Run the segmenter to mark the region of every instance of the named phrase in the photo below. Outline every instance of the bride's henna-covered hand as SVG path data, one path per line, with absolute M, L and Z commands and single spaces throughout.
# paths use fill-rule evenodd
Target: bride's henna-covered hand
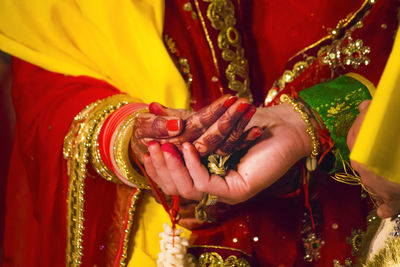
M 167 142 L 175 144 L 179 148 L 182 143 L 187 142 L 193 143 L 201 156 L 206 155 L 217 150 L 217 153 L 224 155 L 231 153 L 238 144 L 239 140 L 243 143 L 248 143 L 249 140 L 254 140 L 262 131 L 260 128 L 256 127 L 243 135 L 244 129 L 257 109 L 254 106 L 250 105 L 246 99 L 238 99 L 233 96 L 223 96 L 212 104 L 194 113 L 190 113 L 186 111 L 177 109 L 168 109 L 157 103 L 151 103 L 149 106 L 150 113 L 167 116 L 179 116 L 184 119 L 185 126 L 181 135 L 172 138 L 156 139 L 162 144 Z
M 198 200 L 202 197 L 202 191 L 219 196 L 220 201 L 231 204 L 242 202 L 250 198 L 260 191 L 268 187 L 285 174 L 288 169 L 301 158 L 311 154 L 312 142 L 310 135 L 306 131 L 306 125 L 298 113 L 288 104 L 283 104 L 275 107 L 258 109 L 247 127 L 258 126 L 267 128 L 255 145 L 251 147 L 241 160 L 235 169 L 230 170 L 224 178 L 214 174 L 210 175 L 207 169 L 201 162 L 196 148 L 190 143 L 183 143 L 182 148 L 184 160 L 173 145 L 167 144 L 161 145 L 155 142 L 149 145 L 149 154 L 145 154 L 144 161 L 147 172 L 167 194 L 178 194 L 186 198 Z

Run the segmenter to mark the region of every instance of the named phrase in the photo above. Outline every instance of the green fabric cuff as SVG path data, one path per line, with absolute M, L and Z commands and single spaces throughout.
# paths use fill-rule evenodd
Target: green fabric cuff
M 299 93 L 299 97 L 308 105 L 313 109 L 313 112 L 317 113 L 329 132 L 334 144 L 333 151 L 336 157 L 336 162 L 333 171 L 336 171 L 341 164 L 342 160 L 349 161 L 349 151 L 346 140 L 348 132 L 359 112 L 358 107 L 361 102 L 371 98 L 368 88 L 361 82 L 349 76 L 341 76 L 338 78 L 328 82 L 318 84 L 304 90 Z

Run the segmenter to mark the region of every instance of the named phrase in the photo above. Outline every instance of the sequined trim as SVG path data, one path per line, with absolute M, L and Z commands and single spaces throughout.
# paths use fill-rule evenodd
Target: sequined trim
M 218 61 L 216 55 L 214 47 L 207 29 L 205 21 L 200 9 L 199 5 L 198 0 L 194 0 L 198 16 L 200 19 L 201 25 L 206 38 L 208 44 L 210 49 L 213 60 L 216 70 L 219 76 L 219 74 Z
M 266 105 L 272 101 L 279 92 L 280 91 L 286 86 L 286 84 L 290 83 L 302 73 L 305 69 L 311 65 L 311 64 L 316 58 L 312 56 L 308 56 L 304 61 L 300 61 L 295 64 L 292 69 L 293 70 L 285 70 L 282 76 L 274 83 L 273 87 L 269 90 L 264 103 Z
M 357 25 L 357 22 L 361 21 L 368 11 L 376 1 L 372 0 L 366 0 L 358 10 L 349 18 L 340 20 L 337 24 L 336 28 L 330 32 L 330 33 L 313 44 L 305 48 L 298 52 L 287 61 L 289 62 L 301 55 L 306 59 L 300 61 L 295 64 L 292 70 L 285 70 L 283 74 L 273 85 L 268 92 L 264 102 L 265 105 L 269 104 L 274 98 L 287 84 L 292 82 L 296 78 L 317 58 L 315 57 L 306 55 L 306 52 L 327 42 L 336 40 L 336 42 L 329 45 L 325 45 L 320 48 L 317 53 L 317 57 L 326 54 L 325 61 L 329 65 L 334 67 L 338 63 L 331 60 L 336 60 L 337 54 L 332 49 L 340 43 L 347 31 L 354 27 L 360 27 L 362 24 Z M 347 57 L 345 64 L 355 66 L 357 67 L 362 64 L 369 64 L 369 59 L 363 55 L 370 53 L 367 47 L 360 49 L 359 54 L 362 56 L 352 61 L 353 51 L 351 53 L 351 57 Z M 352 47 L 350 47 L 343 52 L 347 52 L 350 51 Z
M 174 55 L 178 60 L 178 67 L 181 72 L 185 77 L 186 85 L 188 89 L 190 89 L 193 79 L 193 74 L 192 76 L 190 65 L 187 58 L 181 56 L 181 54 L 177 48 L 175 42 L 172 38 L 165 34 L 164 39 L 170 53 Z
M 209 3 L 207 10 L 207 16 L 210 21 L 213 28 L 219 30 L 218 39 L 218 45 L 222 52 L 222 58 L 229 63 L 225 71 L 226 77 L 229 83 L 228 86 L 231 90 L 237 92 L 237 96 L 247 98 L 252 102 L 252 96 L 249 87 L 249 71 L 248 62 L 244 54 L 244 50 L 241 44 L 241 36 L 238 30 L 236 29 L 235 8 L 233 4 L 230 0 L 202 0 Z
M 121 257 L 119 261 L 119 266 L 126 266 L 127 264 L 127 257 L 129 241 L 130 235 L 132 230 L 133 218 L 136 211 L 136 205 L 142 191 L 140 189 L 136 189 L 136 190 L 132 197 L 130 201 L 130 205 L 127 218 L 125 219 L 127 220 L 126 227 L 124 230 L 122 253 Z
M 234 248 L 221 246 L 209 245 L 191 245 L 190 248 L 211 248 L 216 249 L 227 250 L 239 252 L 249 257 L 253 256 L 242 250 Z
M 67 168 L 69 179 L 69 184 L 67 198 L 67 233 L 66 262 L 67 266 L 80 266 L 83 253 L 83 244 L 84 216 L 84 204 L 85 182 L 89 152 L 96 127 L 105 117 L 105 116 L 121 106 L 127 104 L 130 99 L 125 95 L 115 95 L 108 98 L 97 101 L 89 105 L 75 117 L 71 125 L 70 130 L 66 136 L 64 141 L 63 152 L 64 157 L 67 161 Z
M 250 266 L 249 262 L 245 259 L 241 257 L 237 258 L 237 257 L 232 255 L 227 258 L 224 260 L 221 255 L 215 252 L 208 252 L 201 254 L 199 258 L 197 260 L 192 254 L 188 254 L 193 260 L 196 264 L 196 266 L 203 267 L 250 267 Z

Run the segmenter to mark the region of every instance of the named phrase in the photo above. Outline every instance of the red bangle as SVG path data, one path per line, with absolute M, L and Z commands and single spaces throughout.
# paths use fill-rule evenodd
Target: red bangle
M 131 114 L 136 111 L 147 107 L 147 105 L 143 103 L 131 103 L 126 105 L 125 105 L 115 111 L 110 115 L 108 117 L 104 122 L 99 134 L 98 140 L 99 144 L 99 151 L 101 158 L 106 166 L 111 170 L 114 169 L 110 157 L 110 147 L 111 139 L 115 130 L 116 130 L 120 123 Z

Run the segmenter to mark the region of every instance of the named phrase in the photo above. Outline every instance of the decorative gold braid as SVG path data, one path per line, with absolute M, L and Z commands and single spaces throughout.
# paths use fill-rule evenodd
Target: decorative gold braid
M 250 265 L 248 261 L 244 258 L 240 257 L 239 258 L 233 255 L 232 255 L 228 257 L 224 260 L 222 256 L 219 253 L 215 252 L 205 252 L 204 254 L 203 252 L 197 260 L 194 255 L 190 254 L 189 254 L 192 258 L 193 260 L 196 264 L 196 266 L 203 267 L 250 267 Z
M 67 233 L 66 262 L 67 266 L 80 266 L 83 253 L 83 249 L 82 242 L 84 225 L 84 204 L 85 182 L 86 174 L 87 170 L 86 166 L 89 161 L 89 153 L 92 143 L 92 139 L 95 132 L 96 126 L 102 122 L 106 116 L 116 109 L 132 101 L 127 95 L 120 94 L 109 97 L 105 99 L 99 100 L 89 105 L 84 109 L 74 118 L 69 131 L 65 137 L 64 142 L 63 151 L 64 157 L 67 161 L 67 170 L 69 178 L 69 184 L 67 198 Z
M 129 208 L 128 219 L 127 226 L 124 232 L 123 247 L 123 252 L 120 260 L 120 264 L 118 264 L 122 267 L 127 265 L 127 261 L 126 261 L 128 253 L 128 248 L 130 235 L 131 235 L 133 220 L 134 215 L 136 211 L 136 203 L 140 196 L 142 191 L 138 188 L 134 194 L 131 200 L 131 204 Z
M 135 185 L 140 188 L 147 189 L 151 189 L 148 183 L 146 178 L 138 173 L 133 167 L 130 160 L 129 151 L 129 146 L 135 120 L 140 113 L 149 112 L 147 108 L 135 112 L 128 116 L 124 121 L 117 129 L 115 134 L 116 138 L 113 148 L 112 152 L 114 155 L 116 163 L 119 169 L 127 180 Z
M 253 101 L 249 86 L 250 86 L 248 61 L 245 57 L 244 50 L 241 43 L 241 36 L 239 32 L 236 28 L 235 8 L 231 0 L 202 0 L 209 3 L 207 10 L 207 16 L 210 21 L 213 28 L 220 31 L 218 35 L 218 46 L 222 51 L 222 58 L 229 63 L 225 71 L 226 77 L 229 83 L 227 87 L 236 92 L 238 97 L 244 97 L 248 99 L 252 102 Z
M 279 101 L 288 103 L 292 105 L 293 109 L 300 114 L 302 119 L 306 124 L 307 128 L 306 127 L 306 132 L 311 136 L 312 142 L 312 151 L 309 157 L 313 158 L 314 160 L 318 156 L 319 146 L 319 141 L 315 133 L 315 129 L 310 120 L 310 118 L 308 114 L 303 110 L 300 104 L 295 102 L 292 98 L 285 94 L 282 94 Z

